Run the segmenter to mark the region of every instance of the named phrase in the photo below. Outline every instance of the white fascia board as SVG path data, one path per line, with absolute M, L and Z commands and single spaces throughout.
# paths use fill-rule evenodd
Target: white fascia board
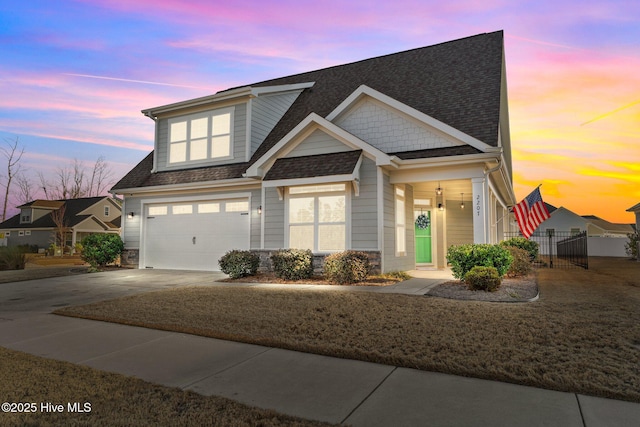
M 237 186 L 255 186 L 256 188 L 260 188 L 260 181 L 249 178 L 236 178 L 231 179 L 212 181 L 205 181 L 193 183 L 174 184 L 168 185 L 163 185 L 144 187 L 139 187 L 120 189 L 114 191 L 110 191 L 112 194 L 133 195 L 162 192 L 184 191 L 193 190 L 213 190 Z
M 290 151 L 293 147 L 288 147 L 290 143 L 311 129 L 315 130 L 320 129 L 354 149 L 360 149 L 371 157 L 375 159 L 377 165 L 392 165 L 391 157 L 386 154 L 315 113 L 310 114 L 258 160 L 246 171 L 245 176 L 250 177 L 262 177 L 264 172 L 262 168 L 278 155 L 286 151 Z M 298 142 L 302 142 L 301 138 Z
M 268 94 L 285 92 L 299 90 L 303 90 L 314 86 L 315 82 L 307 82 L 303 83 L 283 85 L 268 86 L 260 87 L 255 87 L 251 88 L 251 95 L 256 96 L 264 95 Z
M 208 104 L 242 97 L 251 95 L 251 87 L 243 87 L 202 97 L 161 106 L 147 109 L 141 111 L 144 115 L 154 117 L 160 114 L 181 109 L 195 107 Z
M 501 149 L 489 145 L 451 126 L 394 99 L 365 85 L 361 85 L 325 118 L 332 122 L 354 105 L 363 97 L 368 96 L 401 112 L 463 143 L 471 146 L 483 152 L 499 151 Z
M 359 179 L 355 172 L 351 174 L 333 175 L 314 177 L 305 178 L 283 179 L 279 180 L 263 181 L 262 185 L 266 188 L 271 187 L 286 187 L 310 185 L 344 182 L 350 182 Z
M 492 160 L 496 160 L 500 158 L 499 153 L 492 152 L 488 153 L 483 153 L 441 157 L 425 158 L 403 160 L 394 155 L 392 159 L 397 165 L 397 169 L 404 170 L 422 168 L 426 166 L 439 167 L 475 163 Z

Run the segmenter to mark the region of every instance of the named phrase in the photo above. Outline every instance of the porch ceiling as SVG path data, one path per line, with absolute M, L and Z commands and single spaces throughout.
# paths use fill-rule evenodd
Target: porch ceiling
M 461 197 L 461 193 L 464 193 L 464 200 L 469 201 L 472 199 L 472 184 L 470 179 L 466 180 L 459 180 L 439 181 L 430 181 L 412 184 L 414 191 L 414 198 L 435 198 L 438 185 L 438 183 L 443 190 L 443 195 L 446 200 L 459 200 Z

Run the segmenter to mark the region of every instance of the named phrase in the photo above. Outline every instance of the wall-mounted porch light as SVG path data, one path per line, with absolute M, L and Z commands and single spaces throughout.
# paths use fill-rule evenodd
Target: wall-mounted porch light
M 444 211 L 444 207 L 443 203 L 438 203 L 438 208 L 440 211 Z
M 135 216 L 134 212 L 129 212 L 128 214 L 128 218 L 130 219 L 134 218 L 134 214 Z
M 260 205 L 257 210 L 257 212 L 260 216 L 262 213 L 262 206 Z

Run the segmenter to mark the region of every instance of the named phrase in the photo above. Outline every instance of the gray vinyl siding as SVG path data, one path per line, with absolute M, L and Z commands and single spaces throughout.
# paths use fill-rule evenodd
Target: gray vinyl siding
M 285 247 L 284 237 L 285 231 L 285 222 L 284 213 L 285 204 L 284 200 L 279 200 L 279 196 L 276 187 L 265 188 L 265 204 L 263 205 L 264 225 L 264 249 L 279 249 Z
M 251 101 L 251 151 L 250 156 L 253 154 L 289 108 L 297 98 L 301 91 L 295 91 L 281 94 L 259 96 Z
M 409 185 L 405 185 L 405 195 L 406 255 L 402 256 L 396 256 L 395 240 L 395 203 L 394 186 L 389 183 L 389 177 L 385 174 L 383 178 L 384 218 L 384 241 L 383 260 L 385 272 L 398 270 L 403 271 L 411 270 L 415 268 L 415 243 L 413 221 L 413 188 Z
M 40 248 L 48 248 L 54 240 L 54 229 L 46 230 L 31 230 L 31 234 L 28 236 L 26 235 L 20 236 L 18 231 L 25 231 L 30 229 L 25 228 L 23 229 L 19 229 L 3 230 L 3 233 L 10 232 L 10 235 L 7 239 L 7 246 L 12 247 L 22 245 L 36 245 Z
M 141 211 L 142 203 L 151 200 L 157 201 L 161 203 L 162 196 L 153 195 L 155 196 L 141 197 L 126 196 L 124 200 L 122 214 L 122 236 L 126 249 L 140 249 L 140 241 L 141 221 L 143 217 L 143 212 Z M 250 207 L 250 248 L 255 249 L 260 249 L 260 216 L 257 212 L 258 207 L 262 205 L 260 189 L 233 191 L 210 193 L 211 198 L 223 198 L 227 195 L 235 195 L 248 192 L 251 194 Z M 201 198 L 206 195 L 199 193 L 193 197 Z M 134 218 L 127 218 L 130 212 L 134 213 Z M 179 195 L 187 200 L 189 196 Z M 174 196 L 170 195 L 166 198 L 169 200 Z
M 473 234 L 473 224 L 472 209 L 467 208 L 463 209 L 460 208 L 460 200 L 448 200 L 445 202 L 446 210 L 446 234 L 447 246 L 473 243 L 474 239 Z
M 364 157 L 362 163 L 360 170 L 360 191 L 359 196 L 351 196 L 351 233 L 352 237 L 351 246 L 353 250 L 378 250 L 377 198 L 377 168 L 374 162 Z
M 352 149 L 336 139 L 321 130 L 316 130 L 308 137 L 291 151 L 286 157 L 295 157 L 313 155 L 340 152 L 351 151 Z
M 245 161 L 247 130 L 246 132 L 247 108 L 247 104 L 238 104 L 234 106 L 233 121 L 233 145 L 232 150 L 234 158 L 217 161 L 212 160 L 208 161 L 193 163 L 193 165 L 185 164 L 174 166 L 167 166 L 168 156 L 168 124 L 169 118 L 158 119 L 157 125 L 158 129 L 157 158 L 156 156 L 157 163 L 155 166 L 158 171 L 182 169 L 193 167 L 197 167 L 226 164 L 231 164 Z

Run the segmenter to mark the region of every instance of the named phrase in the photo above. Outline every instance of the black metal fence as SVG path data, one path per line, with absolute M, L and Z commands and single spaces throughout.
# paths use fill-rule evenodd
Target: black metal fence
M 560 232 L 553 230 L 545 230 L 545 232 L 536 231 L 528 240 L 535 241 L 539 246 L 539 253 L 538 257 L 534 262 L 534 266 L 538 268 L 557 268 L 562 269 L 581 268 L 588 269 L 587 235 L 586 232 L 577 234 L 569 232 Z M 514 233 L 505 233 L 505 239 L 513 237 L 523 237 L 518 231 Z

